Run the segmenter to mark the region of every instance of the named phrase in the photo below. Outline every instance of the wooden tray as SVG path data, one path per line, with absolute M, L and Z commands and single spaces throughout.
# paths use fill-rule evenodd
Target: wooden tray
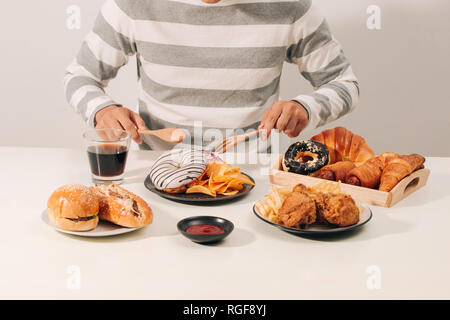
M 426 184 L 430 173 L 430 169 L 421 169 L 414 172 L 399 182 L 390 192 L 386 192 L 347 184 L 341 183 L 341 187 L 343 191 L 350 195 L 356 200 L 368 204 L 386 207 L 390 207 L 425 185 Z M 295 185 L 301 183 L 307 186 L 313 186 L 320 182 L 327 180 L 289 172 L 284 172 L 281 165 L 282 157 L 280 157 L 279 160 L 272 164 L 270 171 L 270 180 L 272 184 L 287 186 Z M 339 182 L 327 181 L 330 183 L 336 184 Z

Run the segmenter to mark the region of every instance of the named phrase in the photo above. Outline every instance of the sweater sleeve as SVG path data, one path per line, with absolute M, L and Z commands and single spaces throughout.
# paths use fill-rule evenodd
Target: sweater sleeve
M 309 116 L 309 123 L 305 130 L 311 130 L 341 117 L 354 110 L 359 100 L 359 85 L 351 66 L 340 45 L 333 37 L 326 21 L 312 4 L 306 14 L 295 21 L 292 29 L 291 44 L 287 50 L 286 58 L 287 62 L 297 64 L 302 76 L 308 80 L 315 89 L 311 94 L 302 94 L 292 99 L 300 103 L 307 109 Z
M 114 0 L 108 0 L 102 8 L 95 22 L 93 29 L 86 37 L 74 61 L 67 67 L 64 79 L 64 85 L 66 98 L 69 103 L 82 118 L 94 127 L 94 122 L 95 114 L 100 110 L 111 105 L 119 105 L 105 93 L 105 89 L 111 79 L 115 78 L 120 68 L 128 62 L 130 56 L 134 55 L 136 51 L 135 43 L 133 39 L 133 25 L 131 20 L 117 5 Z

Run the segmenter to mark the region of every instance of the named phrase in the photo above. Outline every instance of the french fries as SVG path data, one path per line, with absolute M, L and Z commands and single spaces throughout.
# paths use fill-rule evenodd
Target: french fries
M 279 214 L 279 211 L 288 195 L 293 191 L 294 186 L 284 186 L 282 187 L 270 186 L 270 193 L 264 196 L 264 200 L 255 203 L 255 206 L 259 214 L 263 216 L 272 222 L 278 224 L 282 224 L 281 218 Z M 322 193 L 345 194 L 345 193 L 342 189 L 340 181 L 338 184 L 327 181 L 324 181 L 308 188 L 308 192 L 313 193 Z M 360 213 L 364 211 L 364 207 L 358 205 Z
M 288 186 L 280 187 L 270 186 L 270 193 L 265 196 L 263 201 L 257 202 L 256 201 L 255 206 L 259 213 L 268 219 L 269 221 L 280 224 L 281 222 L 281 218 L 279 214 L 279 211 L 288 195 L 293 191 L 293 186 Z M 335 184 L 325 181 L 317 184 L 313 186 L 308 188 L 311 192 L 334 193 L 342 193 L 342 188 L 341 190 L 340 184 Z
M 309 187 L 310 190 L 314 192 L 329 193 L 339 194 L 343 194 L 345 193 L 342 189 L 340 180 L 338 183 L 337 183 L 326 181 L 322 181 L 313 186 Z
M 240 168 L 234 168 L 230 165 L 224 162 L 216 162 L 209 163 L 204 173 L 198 178 L 196 182 L 187 189 L 186 193 L 199 193 L 206 194 L 212 197 L 219 195 L 231 196 L 236 194 L 243 189 L 244 184 L 254 185 L 254 183 L 245 175 L 240 172 Z
M 279 187 L 271 186 L 270 189 L 270 193 L 265 196 L 263 201 L 257 202 L 256 201 L 255 206 L 259 213 L 265 217 L 269 220 L 275 223 L 281 223 L 281 218 L 279 214 L 279 210 L 281 207 L 288 194 L 292 192 L 293 187 L 287 186 L 283 187 Z

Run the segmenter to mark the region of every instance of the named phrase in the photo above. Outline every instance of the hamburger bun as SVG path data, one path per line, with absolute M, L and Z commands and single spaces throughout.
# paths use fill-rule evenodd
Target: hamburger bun
M 99 208 L 99 201 L 98 196 L 87 187 L 79 184 L 70 184 L 61 187 L 54 191 L 48 200 L 47 204 L 48 210 L 48 216 L 51 223 L 55 226 L 64 230 L 77 231 L 88 231 L 94 229 L 97 225 L 99 220 L 98 216 Z

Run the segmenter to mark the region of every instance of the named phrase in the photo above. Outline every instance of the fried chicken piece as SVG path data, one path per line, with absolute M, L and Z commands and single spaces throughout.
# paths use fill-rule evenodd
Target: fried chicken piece
M 309 195 L 315 202 L 316 208 L 316 222 L 319 223 L 328 223 L 324 216 L 323 212 L 324 212 L 326 204 L 325 200 L 326 202 L 325 193 L 317 192 L 310 192 Z
M 316 207 L 315 202 L 306 192 L 306 187 L 302 185 L 299 185 L 294 188 L 293 192 L 288 195 L 279 211 L 283 224 L 288 227 L 298 227 L 311 224 L 316 221 Z
M 305 185 L 301 184 L 297 184 L 293 189 L 293 192 L 306 193 L 308 193 L 308 189 Z
M 322 195 L 322 202 L 318 205 L 319 209 L 318 212 L 319 220 L 322 221 L 324 220 L 331 224 L 343 227 L 353 225 L 359 222 L 359 209 L 352 197 L 348 195 L 342 194 L 334 194 L 328 193 Z

